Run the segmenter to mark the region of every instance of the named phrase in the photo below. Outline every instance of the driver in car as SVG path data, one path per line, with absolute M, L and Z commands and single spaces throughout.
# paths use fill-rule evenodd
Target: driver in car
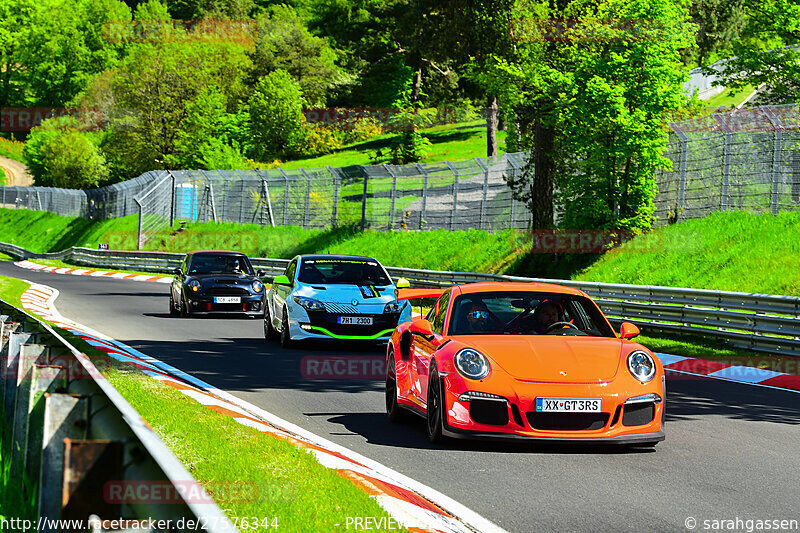
M 553 329 L 555 329 L 554 324 L 560 323 L 565 321 L 562 310 L 558 304 L 549 300 L 545 300 L 539 304 L 533 314 L 535 324 L 535 328 L 539 334 L 544 334 Z

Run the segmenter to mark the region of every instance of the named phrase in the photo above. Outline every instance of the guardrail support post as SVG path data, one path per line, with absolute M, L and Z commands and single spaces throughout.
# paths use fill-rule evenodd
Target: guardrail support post
M 13 413 L 13 409 L 16 396 L 17 386 L 17 369 L 19 365 L 21 346 L 25 343 L 29 342 L 33 336 L 30 332 L 18 331 L 9 335 L 9 340 L 7 346 L 7 350 L 4 350 L 2 372 L 5 385 L 4 398 L 4 412 L 8 414 Z M 6 451 L 10 451 L 7 444 L 3 444 Z
M 76 439 L 85 438 L 85 433 L 88 422 L 88 398 L 66 394 L 45 394 L 44 419 L 41 463 L 39 483 L 38 515 L 43 519 L 58 520 L 61 516 L 61 507 L 64 481 L 65 439 Z M 54 528 L 47 528 L 42 531 L 56 532 Z
M 31 402 L 31 395 L 33 376 L 33 368 L 35 363 L 42 362 L 48 350 L 47 346 L 38 344 L 23 344 L 20 348 L 19 364 L 17 365 L 16 382 L 16 392 L 14 406 L 10 419 L 13 423 L 12 452 L 12 473 L 20 476 L 26 463 L 26 455 L 28 446 L 29 421 Z
M 42 452 L 45 394 L 60 393 L 66 391 L 67 383 L 67 368 L 63 366 L 35 364 L 33 368 L 33 378 L 30 389 L 29 402 L 30 423 L 28 434 L 26 460 L 25 468 L 32 480 L 38 481 L 40 477 L 41 457 Z
M 105 490 L 98 490 L 99 484 L 105 479 L 119 480 L 123 477 L 121 471 L 124 448 L 122 442 L 102 440 L 84 440 L 64 438 L 64 481 L 62 497 L 63 508 L 61 514 L 63 520 L 84 519 L 93 513 L 103 516 L 119 516 L 119 505 L 108 501 L 104 497 Z

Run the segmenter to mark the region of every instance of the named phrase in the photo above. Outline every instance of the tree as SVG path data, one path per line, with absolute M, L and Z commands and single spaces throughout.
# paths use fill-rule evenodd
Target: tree
M 762 2 L 745 3 L 744 8 L 748 21 L 741 37 L 731 47 L 732 59 L 724 64 L 718 84 L 741 90 L 746 86 L 760 87 L 764 85 L 763 90 L 759 92 L 759 103 L 772 104 L 782 104 L 800 101 L 800 47 L 796 46 L 800 43 L 800 4 L 795 0 L 766 0 Z
M 309 106 L 324 106 L 328 91 L 340 81 L 342 76 L 336 64 L 336 54 L 325 39 L 313 36 L 293 8 L 286 5 L 275 5 L 270 8 L 268 12 L 257 19 L 258 30 L 254 49 L 251 55 L 253 66 L 253 79 L 256 80 L 276 70 L 283 70 L 291 74 L 299 84 Z
M 78 122 L 70 116 L 42 121 L 42 125 L 32 130 L 23 150 L 36 186 L 42 186 L 79 189 L 95 187 L 106 180 L 109 174 L 105 159 L 97 145 L 99 134 L 80 131 Z
M 304 101 L 301 88 L 288 72 L 277 69 L 259 80 L 249 100 L 253 150 L 255 157 L 264 160 L 288 155 L 299 152 L 305 136 L 304 132 L 305 120 L 302 112 Z
M 116 177 L 125 178 L 138 175 L 145 171 L 160 168 L 178 168 L 185 157 L 185 152 L 180 143 L 187 126 L 198 119 L 191 115 L 198 111 L 212 113 L 216 111 L 203 107 L 192 107 L 192 103 L 209 87 L 215 87 L 224 98 L 215 104 L 234 112 L 244 92 L 243 74 L 250 66 L 243 48 L 235 45 L 214 43 L 166 43 L 157 46 L 145 45 L 134 48 L 120 68 L 112 84 L 114 102 L 107 141 L 103 147 L 111 162 Z
M 690 12 L 692 21 L 698 28 L 696 39 L 697 47 L 685 49 L 686 59 L 692 58 L 698 67 L 702 67 L 707 63 L 710 56 L 719 50 L 727 48 L 741 33 L 747 21 L 744 8 L 745 0 L 695 0 L 691 3 Z

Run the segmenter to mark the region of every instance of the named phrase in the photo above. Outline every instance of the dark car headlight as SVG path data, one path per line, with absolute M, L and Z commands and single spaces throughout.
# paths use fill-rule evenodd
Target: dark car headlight
M 253 292 L 261 294 L 260 293 L 263 291 L 264 287 L 263 283 L 257 280 L 256 280 L 251 285 Z
M 200 290 L 201 286 L 200 282 L 196 280 L 190 280 L 187 285 L 193 292 L 197 292 Z
M 489 374 L 490 366 L 488 359 L 482 354 L 476 350 L 469 348 L 465 348 L 457 352 L 454 359 L 455 365 L 459 372 L 465 377 L 471 379 L 483 379 Z
M 295 302 L 307 310 L 312 311 L 324 311 L 325 307 L 323 303 L 317 300 L 310 298 L 299 296 L 294 296 L 293 298 Z
M 386 304 L 383 312 L 386 313 L 399 313 L 403 307 L 403 306 L 400 302 L 394 301 L 396 302 L 390 302 Z
M 628 355 L 627 360 L 628 369 L 633 376 L 640 381 L 645 382 L 651 381 L 655 375 L 656 371 L 656 364 L 652 357 L 647 353 L 641 350 L 635 350 Z

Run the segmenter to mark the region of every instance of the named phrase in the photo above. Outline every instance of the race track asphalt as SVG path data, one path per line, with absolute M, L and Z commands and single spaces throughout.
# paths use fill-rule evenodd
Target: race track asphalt
M 441 448 L 428 444 L 421 420 L 399 425 L 390 424 L 384 414 L 383 381 L 379 379 L 347 379 L 321 380 L 302 377 L 301 362 L 304 357 L 343 356 L 350 358 L 381 357 L 381 351 L 370 347 L 317 345 L 289 351 L 263 339 L 261 320 L 230 318 L 174 318 L 168 315 L 168 285 L 34 272 L 0 261 L 0 274 L 49 285 L 61 291 L 55 306 L 65 316 L 126 343 L 302 427 L 389 466 L 448 495 L 511 532 L 546 531 L 685 531 L 689 516 L 699 521 L 694 531 L 703 531 L 704 520 L 749 520 L 800 519 L 800 394 L 708 379 L 673 376 L 668 377 L 666 440 L 650 451 L 589 446 L 567 447 L 455 442 Z

